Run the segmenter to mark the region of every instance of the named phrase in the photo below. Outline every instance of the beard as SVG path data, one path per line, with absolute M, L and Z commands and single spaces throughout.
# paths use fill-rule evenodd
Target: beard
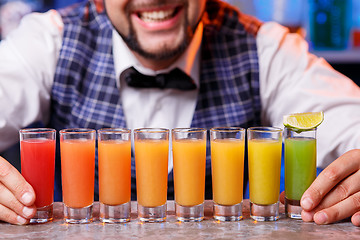
M 120 34 L 124 41 L 131 50 L 138 53 L 141 56 L 148 59 L 159 60 L 164 60 L 171 59 L 182 54 L 186 50 L 190 43 L 192 39 L 194 34 L 194 30 L 186 23 L 183 30 L 184 32 L 182 39 L 178 45 L 179 46 L 169 46 L 165 45 L 159 48 L 160 50 L 156 52 L 147 51 L 140 43 L 138 39 L 137 35 L 131 23 L 130 24 L 129 35 L 127 36 Z
M 199 20 L 194 27 L 191 27 L 188 20 L 187 11 L 185 11 L 185 20 L 183 25 L 182 34 L 181 38 L 178 45 L 176 46 L 171 45 L 171 46 L 165 44 L 158 47 L 159 51 L 152 51 L 146 50 L 146 47 L 141 45 L 134 27 L 132 22 L 129 20 L 129 28 L 128 35 L 126 36 L 118 31 L 118 32 L 124 41 L 131 50 L 137 53 L 141 56 L 148 59 L 157 60 L 162 60 L 173 59 L 173 58 L 181 55 L 186 50 L 190 43 L 193 37 L 195 31 L 199 23 L 201 18 Z M 145 3 L 151 5 L 159 5 L 166 4 L 170 0 L 155 0 L 151 3 Z M 171 3 L 177 3 L 182 4 L 187 10 L 188 6 L 187 1 L 181 0 L 172 0 Z M 130 14 L 131 10 L 140 6 L 134 6 L 130 3 L 127 7 L 128 19 L 131 19 Z

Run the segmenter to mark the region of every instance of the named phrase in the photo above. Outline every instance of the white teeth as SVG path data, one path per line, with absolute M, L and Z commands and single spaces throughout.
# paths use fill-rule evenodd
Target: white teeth
M 148 12 L 141 12 L 139 15 L 142 20 L 146 22 L 157 22 L 166 20 L 172 17 L 172 16 L 175 11 L 175 9 L 173 9 L 171 10 L 154 11 Z

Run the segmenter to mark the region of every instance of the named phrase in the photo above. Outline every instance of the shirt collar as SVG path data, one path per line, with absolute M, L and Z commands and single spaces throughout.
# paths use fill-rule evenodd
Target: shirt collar
M 116 30 L 113 30 L 113 51 L 116 79 L 117 87 L 120 88 L 120 74 L 126 69 L 133 66 L 140 72 L 147 75 L 155 75 L 161 73 L 168 72 L 175 68 L 179 68 L 191 77 L 194 81 L 197 86 L 199 86 L 200 62 L 200 50 L 203 32 L 203 24 L 204 23 L 200 22 L 196 30 L 193 38 L 190 44 L 187 49 L 181 57 L 169 67 L 165 69 L 158 71 L 154 71 L 150 69 L 143 66 L 137 59 L 128 47 Z

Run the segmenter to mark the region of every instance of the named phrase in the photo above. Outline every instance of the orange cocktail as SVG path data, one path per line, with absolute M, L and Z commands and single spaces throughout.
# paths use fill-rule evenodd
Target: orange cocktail
M 185 206 L 193 206 L 201 204 L 204 202 L 205 181 L 206 153 L 206 139 L 199 139 L 191 140 L 183 139 L 181 140 L 173 140 L 172 145 L 173 151 L 174 177 L 175 199 L 176 203 Z
M 98 144 L 99 177 L 99 199 L 101 203 L 109 205 L 118 205 L 126 203 L 131 200 L 131 141 L 112 140 L 108 141 L 99 141 Z
M 210 129 L 211 138 L 211 161 L 212 177 L 213 195 L 214 207 L 213 206 L 214 219 L 222 221 L 238 221 L 242 219 L 243 182 L 244 162 L 245 129 L 238 127 L 219 127 Z
M 211 142 L 211 153 L 212 171 L 213 193 L 213 198 L 214 202 L 218 204 L 223 205 L 229 206 L 241 203 L 243 199 L 243 182 L 244 160 L 244 141 L 236 139 L 216 139 Z
M 100 221 L 107 223 L 125 222 L 130 221 L 131 205 L 131 130 L 120 128 L 106 128 L 98 130 L 98 156 L 99 178 L 99 189 L 100 211 Z
M 174 178 L 175 208 L 176 216 L 179 221 L 201 221 L 204 216 L 204 211 L 203 207 L 205 191 L 206 152 L 206 129 L 200 128 L 176 128 L 172 130 L 172 140 L 173 162 Z
M 60 137 L 61 163 L 62 171 L 62 179 L 63 201 L 65 205 L 65 214 L 64 216 L 66 221 L 71 223 L 88 222 L 92 220 L 92 208 L 94 193 L 95 159 L 95 130 L 87 129 L 68 129 L 66 130 L 60 130 Z M 87 208 L 85 215 L 81 214 L 76 214 L 76 216 L 71 216 L 72 211 L 69 209 L 81 209 L 83 208 Z
M 62 177 L 63 197 L 63 201 L 68 207 L 75 208 L 82 208 L 90 205 L 93 203 L 94 187 L 95 152 L 95 145 L 93 140 L 67 140 L 61 142 Z
M 167 140 L 140 140 L 135 142 L 136 170 L 137 200 L 140 205 L 147 207 L 157 207 L 165 204 L 167 199 L 167 186 L 168 164 L 168 150 L 169 144 Z
M 146 128 L 144 129 L 138 129 L 134 130 L 135 146 L 136 181 L 137 189 L 138 214 L 141 221 L 156 222 L 164 221 L 166 217 L 167 186 L 168 166 L 169 142 L 169 129 L 158 129 Z

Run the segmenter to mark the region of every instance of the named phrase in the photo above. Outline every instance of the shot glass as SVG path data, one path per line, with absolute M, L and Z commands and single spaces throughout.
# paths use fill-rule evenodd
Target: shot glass
M 60 131 L 61 169 L 62 167 L 62 185 L 64 208 L 64 219 L 66 223 L 88 223 L 92 221 L 93 217 L 94 184 L 95 166 L 95 149 L 96 131 L 92 129 L 80 128 L 76 128 L 72 129 L 65 129 Z
M 285 142 L 285 215 L 294 219 L 301 219 L 301 213 L 302 209 L 300 205 L 300 200 L 303 194 L 306 190 L 309 187 L 316 177 L 316 128 L 309 131 L 297 132 L 289 128 L 285 128 L 284 136 Z
M 21 163 L 21 172 L 26 181 L 30 183 L 34 190 L 36 195 L 35 205 L 37 209 L 36 215 L 30 220 L 30 223 L 44 223 L 53 220 L 53 206 L 54 184 L 55 156 L 56 130 L 48 128 L 32 128 L 30 129 L 23 129 L 19 131 L 20 137 Z
M 130 221 L 131 207 L 131 130 L 122 128 L 107 128 L 98 130 L 98 159 L 99 181 L 100 220 L 101 222 L 108 223 L 118 223 Z
M 282 148 L 282 129 L 271 127 L 252 127 L 247 130 L 248 148 L 249 179 L 250 195 L 250 217 L 257 221 L 274 221 L 279 219 L 279 203 L 280 181 L 281 160 Z
M 134 130 L 135 159 L 136 171 L 137 198 L 138 206 L 138 217 L 141 222 L 163 222 L 166 218 L 166 212 L 168 169 L 169 141 L 169 130 L 161 128 L 141 128 Z
M 223 127 L 221 128 L 214 128 L 210 129 L 211 149 L 211 154 L 213 197 L 214 206 L 213 207 L 214 219 L 221 221 L 238 221 L 242 219 L 243 184 L 244 161 L 245 129 L 237 127 L 233 127 L 227 128 Z
M 177 219 L 182 222 L 194 222 L 203 220 L 204 216 L 204 205 L 205 183 L 206 159 L 206 137 L 207 133 L 206 129 L 200 128 L 176 128 L 172 130 L 172 144 L 173 160 L 174 182 L 175 204 L 175 214 Z

